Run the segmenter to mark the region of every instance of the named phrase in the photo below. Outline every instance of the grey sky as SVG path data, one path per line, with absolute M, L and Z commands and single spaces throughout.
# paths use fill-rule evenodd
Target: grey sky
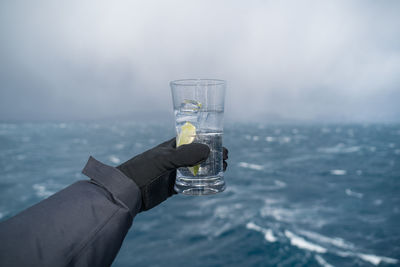
M 161 117 L 172 112 L 172 104 L 168 82 L 175 79 L 188 78 L 218 78 L 227 80 L 226 116 L 230 119 L 267 121 L 271 119 L 290 119 L 312 121 L 400 121 L 400 21 L 400 1 L 154 1 L 10 1 L 2 0 L 0 6 L 0 120 L 21 119 L 82 119 L 139 116 Z

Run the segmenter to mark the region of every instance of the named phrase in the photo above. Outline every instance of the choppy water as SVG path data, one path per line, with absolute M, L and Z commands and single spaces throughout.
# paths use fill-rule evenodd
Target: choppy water
M 226 125 L 224 145 L 230 149 L 228 169 L 226 173 L 227 191 L 214 196 L 198 197 L 176 196 L 150 211 L 138 215 L 113 266 L 377 266 L 400 266 L 400 125 L 284 125 L 274 126 L 250 124 Z M 115 165 L 141 152 L 174 135 L 174 128 L 168 124 L 146 124 L 122 122 L 0 124 L 0 219 L 4 220 L 22 210 L 83 177 L 80 172 L 90 154 L 108 164 Z

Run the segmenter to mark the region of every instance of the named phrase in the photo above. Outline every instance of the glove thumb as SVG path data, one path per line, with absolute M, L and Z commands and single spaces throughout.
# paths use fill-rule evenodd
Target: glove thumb
M 171 162 L 176 168 L 181 167 L 185 167 L 197 165 L 207 159 L 210 153 L 210 150 L 208 146 L 204 144 L 195 143 L 191 143 L 193 144 L 183 145 L 178 147 L 171 156 Z

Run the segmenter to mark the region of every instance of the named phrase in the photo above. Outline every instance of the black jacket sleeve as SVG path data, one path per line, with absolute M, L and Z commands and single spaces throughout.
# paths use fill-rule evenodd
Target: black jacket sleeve
M 141 193 L 136 184 L 117 169 L 103 164 L 91 157 L 82 172 L 92 179 L 88 181 L 79 181 L 13 217 L 0 223 L 0 266 L 110 266 L 119 250 L 135 216 L 139 212 L 141 205 Z

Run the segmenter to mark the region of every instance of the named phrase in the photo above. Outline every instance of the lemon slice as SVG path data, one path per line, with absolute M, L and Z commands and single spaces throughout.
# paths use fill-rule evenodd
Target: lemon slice
M 194 141 L 196 134 L 196 127 L 192 124 L 190 122 L 186 122 L 181 128 L 181 131 L 178 136 L 177 141 L 177 147 L 188 144 L 192 143 Z M 195 177 L 198 173 L 200 165 L 195 165 L 197 166 L 189 167 L 188 168 Z
M 192 143 L 194 141 L 196 134 L 196 127 L 192 124 L 190 122 L 186 122 L 181 128 L 181 132 L 179 133 L 177 143 L 177 147 L 179 147 L 179 146 Z

